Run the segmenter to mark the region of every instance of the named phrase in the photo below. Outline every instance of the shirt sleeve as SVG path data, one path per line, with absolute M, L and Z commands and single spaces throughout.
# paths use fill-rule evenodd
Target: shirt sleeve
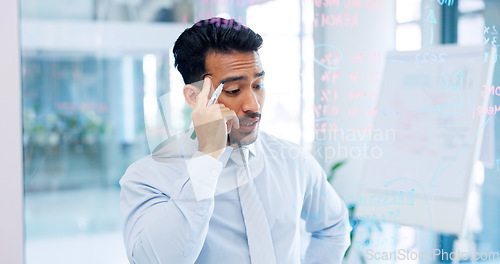
M 347 209 L 344 202 L 338 195 L 326 179 L 326 174 L 311 155 L 307 167 L 311 173 L 308 173 L 308 182 L 301 216 L 306 222 L 306 231 L 311 233 L 311 240 L 306 252 L 304 263 L 310 264 L 317 263 L 326 263 L 341 264 L 345 253 L 350 244 L 350 234 L 351 228 Z
M 189 161 L 175 166 L 151 160 L 145 163 L 133 164 L 127 171 L 120 181 L 121 188 L 120 205 L 124 221 L 123 235 L 128 258 L 131 263 L 194 263 L 198 257 L 204 243 L 208 230 L 208 225 L 214 209 L 214 193 L 218 178 L 222 170 L 222 163 L 210 156 L 200 152 L 196 152 Z M 169 182 L 165 179 L 175 179 Z

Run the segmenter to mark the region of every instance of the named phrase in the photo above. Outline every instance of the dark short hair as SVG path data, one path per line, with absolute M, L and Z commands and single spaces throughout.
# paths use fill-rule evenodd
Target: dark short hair
M 226 19 L 214 17 L 206 20 L 201 20 L 183 32 L 176 41 L 173 50 L 175 61 L 175 65 L 181 74 L 186 84 L 195 82 L 201 80 L 206 72 L 206 67 L 205 60 L 208 52 L 217 52 L 226 53 L 259 51 L 263 41 L 261 36 L 233 19 Z

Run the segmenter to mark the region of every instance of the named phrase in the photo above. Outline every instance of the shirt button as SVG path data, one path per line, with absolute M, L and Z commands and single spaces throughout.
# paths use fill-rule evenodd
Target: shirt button
M 205 210 L 201 210 L 197 213 L 201 216 L 203 216 L 207 213 L 206 212 Z
M 211 171 L 211 176 L 215 177 L 216 175 L 217 177 L 217 172 L 214 170 Z

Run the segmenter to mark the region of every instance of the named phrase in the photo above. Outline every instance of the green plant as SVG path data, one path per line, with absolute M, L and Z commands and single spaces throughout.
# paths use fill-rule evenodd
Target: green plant
M 353 241 L 353 238 L 355 234 L 356 228 L 360 223 L 361 221 L 355 217 L 354 216 L 355 211 L 356 207 L 355 204 L 348 204 L 347 206 L 348 210 L 349 218 L 350 225 L 353 227 L 351 232 L 350 235 L 350 240 Z M 340 167 L 347 163 L 347 160 L 343 160 L 334 164 L 330 170 L 328 176 L 327 175 L 327 180 L 331 185 L 333 181 L 335 174 Z M 359 257 L 362 264 L 366 263 L 364 256 L 360 255 Z M 347 255 L 352 247 L 350 245 L 346 251 L 344 256 L 348 256 Z M 367 243 L 369 243 L 369 240 L 367 240 Z
M 336 170 L 347 162 L 347 160 L 343 160 L 334 164 L 331 169 L 327 177 L 327 181 L 330 183 L 332 183 Z

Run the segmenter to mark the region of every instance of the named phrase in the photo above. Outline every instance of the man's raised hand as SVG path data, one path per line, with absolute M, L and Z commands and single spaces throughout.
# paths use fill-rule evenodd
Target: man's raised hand
M 213 87 L 211 78 L 207 77 L 204 80 L 202 91 L 196 96 L 196 104 L 191 115 L 196 133 L 199 141 L 199 146 L 198 150 L 212 156 L 217 159 L 221 156 L 225 149 L 227 142 L 227 136 L 232 127 L 239 129 L 239 120 L 235 112 L 224 105 L 216 103 L 207 107 L 207 103 L 209 100 L 209 94 Z

